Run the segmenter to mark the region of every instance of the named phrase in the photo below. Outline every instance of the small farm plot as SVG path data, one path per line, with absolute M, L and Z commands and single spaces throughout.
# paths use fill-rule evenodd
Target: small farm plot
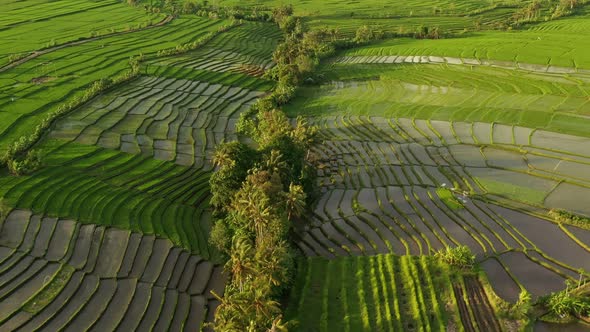
M 407 256 L 379 255 L 369 257 L 343 258 L 328 261 L 320 258 L 309 258 L 299 260 L 296 280 L 290 296 L 286 314 L 286 318 L 297 320 L 296 331 L 333 331 L 337 330 L 350 331 L 372 330 L 377 331 L 446 331 L 450 325 L 468 331 L 484 330 L 489 331 L 502 331 L 485 292 L 476 277 L 463 278 L 460 274 L 451 275 L 450 267 L 429 256 Z
M 210 293 L 211 289 L 220 294 L 224 291 L 225 278 L 222 267 L 173 245 L 169 240 L 123 230 L 34 214 L 28 210 L 13 210 L 0 228 L 0 300 L 0 331 L 66 330 L 79 331 L 92 328 L 102 331 L 127 330 L 159 330 L 182 331 L 189 327 L 198 331 L 206 321 L 211 321 L 214 310 L 218 303 Z
M 128 85 L 123 91 L 114 91 L 105 95 L 77 110 L 59 122 L 52 133 L 52 137 L 71 140 L 84 144 L 94 144 L 107 148 L 118 149 L 124 152 L 147 155 L 159 160 L 173 161 L 181 165 L 201 167 L 210 167 L 210 162 L 215 146 L 224 140 L 234 139 L 235 123 L 240 113 L 248 108 L 263 92 L 205 82 L 151 77 L 144 77 Z

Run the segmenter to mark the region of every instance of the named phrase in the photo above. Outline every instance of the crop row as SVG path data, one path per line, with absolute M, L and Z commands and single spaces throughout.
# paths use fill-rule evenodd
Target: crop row
M 19 177 L 5 177 L 1 179 L 2 197 L 13 206 L 28 209 L 50 216 L 77 220 L 83 223 L 91 223 L 127 229 L 145 234 L 154 234 L 168 239 L 176 245 L 209 258 L 207 237 L 210 219 L 208 209 L 209 187 L 209 172 L 194 168 L 181 167 L 168 162 L 158 161 L 139 155 L 134 155 L 73 143 L 66 143 L 50 140 L 45 147 L 49 151 L 46 160 L 47 167 L 31 176 Z
M 445 331 L 450 318 L 446 313 L 455 302 L 447 266 L 430 257 L 378 255 L 369 257 L 341 258 L 329 261 L 321 258 L 306 258 L 298 261 L 298 270 L 287 308 L 286 317 L 297 319 L 296 331 L 304 331 L 314 329 L 320 331 L 358 331 L 362 330 L 383 331 Z
M 199 331 L 204 321 L 212 319 L 211 315 L 217 303 L 209 291 L 223 292 L 225 278 L 221 267 L 177 247 L 167 240 L 128 231 L 96 225 L 84 225 L 72 220 L 57 219 L 34 214 L 26 210 L 13 210 L 4 222 L 0 232 L 0 330 L 21 331 L 56 330 L 78 331 L 91 329 L 98 331 L 162 330 L 179 331 Z

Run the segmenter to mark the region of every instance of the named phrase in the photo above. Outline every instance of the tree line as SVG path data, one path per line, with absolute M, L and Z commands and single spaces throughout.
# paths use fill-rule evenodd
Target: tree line
M 222 302 L 217 309 L 212 327 L 217 331 L 285 331 L 294 322 L 285 322 L 282 317 L 281 300 L 292 282 L 295 266 L 294 258 L 297 254 L 289 238 L 293 227 L 303 222 L 303 217 L 316 191 L 316 174 L 311 147 L 317 139 L 317 129 L 310 125 L 302 118 L 297 118 L 293 123 L 280 109 L 294 94 L 297 86 L 313 71 L 321 56 L 334 48 L 325 43 L 319 33 L 306 30 L 300 18 L 295 17 L 291 6 L 283 6 L 272 10 L 273 20 L 284 32 L 284 41 L 278 46 L 273 55 L 276 66 L 266 74 L 278 83 L 271 94 L 257 101 L 248 112 L 243 113 L 238 124 L 238 132 L 249 144 L 238 141 L 224 143 L 218 146 L 214 155 L 214 163 L 217 169 L 210 179 L 215 222 L 210 235 L 210 241 L 226 258 L 225 270 L 229 277 L 224 295 L 214 294 Z

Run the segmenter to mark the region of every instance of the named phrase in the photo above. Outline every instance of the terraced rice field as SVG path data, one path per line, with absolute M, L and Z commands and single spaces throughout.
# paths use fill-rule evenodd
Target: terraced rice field
M 168 160 L 183 165 L 210 169 L 212 155 L 216 145 L 225 140 L 234 140 L 235 124 L 241 112 L 248 109 L 251 104 L 265 93 L 234 86 L 187 80 L 168 79 L 153 77 L 144 77 L 120 89 L 96 99 L 57 124 L 52 137 L 76 141 L 83 144 L 95 144 L 106 148 L 117 149 L 129 153 L 149 155 L 159 160 Z
M 497 123 L 543 129 L 588 137 L 590 125 L 588 106 L 588 94 L 590 86 L 590 73 L 583 71 L 574 72 L 571 68 L 546 66 L 520 65 L 518 69 L 510 64 L 500 61 L 480 62 L 476 59 L 460 59 L 445 57 L 391 56 L 375 57 L 343 57 L 335 59 L 337 63 L 325 68 L 326 83 L 320 86 L 306 87 L 299 91 L 300 97 L 288 109 L 291 114 L 324 115 L 371 115 L 387 117 L 401 117 L 449 121 Z
M 534 299 L 565 288 L 565 281 L 588 276 L 590 231 L 566 225 L 558 225 L 545 219 L 547 209 L 556 208 L 568 210 L 581 215 L 589 215 L 590 142 L 587 133 L 588 71 L 546 63 L 542 65 L 467 57 L 436 56 L 435 50 L 428 56 L 397 55 L 387 52 L 364 55 L 353 50 L 331 59 L 322 69 L 323 83 L 299 89 L 297 98 L 286 108 L 290 115 L 303 114 L 320 129 L 321 142 L 313 150 L 319 162 L 318 183 L 322 191 L 309 226 L 298 232 L 298 246 L 308 256 L 330 258 L 330 263 L 315 263 L 319 279 L 305 279 L 309 300 L 289 304 L 291 310 L 313 308 L 296 318 L 304 326 L 310 318 L 326 321 L 326 317 L 343 315 L 330 311 L 341 298 L 340 289 L 326 283 L 344 278 L 345 272 L 327 274 L 327 266 L 343 264 L 339 262 L 369 259 L 379 255 L 429 255 L 448 246 L 466 245 L 474 252 L 496 295 L 514 304 L 522 290 L 530 292 Z M 464 299 L 466 294 L 481 294 L 478 304 L 486 298 L 485 292 L 470 280 L 463 284 L 474 292 L 452 286 L 456 299 Z M 459 322 L 466 331 L 488 331 L 496 327 L 479 325 L 469 314 L 462 314 Z M 369 305 L 385 303 L 366 292 L 361 295 Z M 480 309 L 481 305 L 470 305 L 457 300 L 457 310 Z M 309 262 L 299 266 L 298 278 L 303 278 L 313 263 Z M 388 273 L 375 272 L 377 278 L 391 277 Z M 367 317 L 379 317 L 380 308 Z M 329 324 L 347 324 L 334 318 Z M 350 327 L 335 325 L 344 331 Z M 341 258 L 347 256 L 371 258 Z
M 162 73 L 168 76 L 180 73 L 184 76 L 202 72 L 225 73 L 229 72 L 240 73 L 256 77 L 262 76 L 265 72 L 273 66 L 272 54 L 282 36 L 279 30 L 270 24 L 248 23 L 235 28 L 229 33 L 223 34 L 209 42 L 206 46 L 188 54 L 161 59 L 157 59 L 148 63 L 147 68 L 148 72 Z M 267 83 L 264 88 L 269 88 Z
M 44 169 L 29 176 L 14 177 L 3 174 L 0 180 L 2 202 L 16 208 L 0 226 L 0 331 L 69 330 L 121 331 L 140 330 L 200 331 L 206 322 L 211 322 L 217 303 L 210 291 L 223 294 L 226 277 L 218 255 L 207 243 L 211 224 L 209 181 L 213 148 L 223 140 L 235 139 L 235 124 L 241 112 L 272 88 L 273 83 L 259 76 L 272 67 L 271 55 L 281 35 L 273 25 L 246 23 L 221 34 L 199 49 L 182 55 L 156 58 L 157 51 L 195 40 L 227 22 L 190 17 L 177 19 L 150 32 L 132 32 L 126 37 L 108 37 L 48 52 L 0 74 L 23 82 L 32 76 L 45 75 L 36 63 L 52 59 L 52 80 L 39 84 L 3 85 L 2 89 L 21 89 L 23 98 L 9 99 L 6 91 L 4 111 L 15 118 L 1 118 L 5 129 L 0 145 L 10 143 L 10 137 L 24 133 L 56 105 L 77 93 L 78 89 L 97 78 L 115 75 L 126 69 L 128 56 L 142 53 L 153 60 L 146 61 L 139 78 L 101 95 L 57 121 L 37 147 L 43 153 Z M 25 101 L 32 107 L 18 116 L 12 109 L 24 110 Z M 254 33 L 264 34 L 265 38 L 253 37 Z
M 559 227 L 551 222 L 504 207 L 522 207 L 514 202 L 522 201 L 541 208 L 562 208 L 589 215 L 587 201 L 571 197 L 588 197 L 590 187 L 561 166 L 573 162 L 570 169 L 583 170 L 588 164 L 582 150 L 589 146 L 585 139 L 520 127 L 495 124 L 433 121 L 352 116 L 315 118 L 315 122 L 321 129 L 323 143 L 314 150 L 323 165 L 319 171 L 319 180 L 323 193 L 314 211 L 313 226 L 300 234 L 299 246 L 307 255 L 327 257 L 369 255 L 392 253 L 400 255 L 427 255 L 446 246 L 467 245 L 480 257 L 495 256 L 500 264 L 488 263 L 490 273 L 503 266 L 512 278 L 497 278 L 506 280 L 507 298 L 514 301 L 521 285 L 537 296 L 563 288 L 564 279 L 577 277 L 579 268 L 587 270 L 590 259 L 588 247 L 580 245 L 590 232 L 575 228 L 576 236 L 565 226 Z M 462 208 L 454 209 L 446 204 L 436 191 L 442 186 L 456 187 Z M 537 286 L 538 276 L 511 270 L 520 269 L 537 269 L 547 277 Z M 571 198 L 562 197 L 568 191 Z M 572 161 L 564 161 L 569 155 Z
M 319 197 L 305 225 L 297 228 L 294 239 L 299 250 L 297 277 L 285 306 L 285 319 L 297 321 L 298 331 L 500 331 L 504 328 L 490 300 L 495 297 L 477 275 L 454 271 L 431 254 L 448 246 L 466 245 L 473 251 L 495 294 L 513 304 L 524 289 L 537 298 L 565 288 L 564 281 L 590 277 L 590 230 L 548 221 L 546 210 L 556 208 L 590 217 L 590 57 L 588 9 L 581 8 L 575 16 L 528 26 L 516 31 L 482 31 L 505 23 L 518 8 L 492 0 L 378 2 L 366 1 L 291 2 L 310 28 L 338 28 L 342 38 L 352 36 L 363 24 L 392 33 L 409 34 L 420 26 L 439 27 L 445 32 L 468 31 L 455 38 L 431 40 L 400 38 L 375 42 L 341 51 L 320 63 L 314 84 L 302 86 L 286 109 L 290 117 L 302 115 L 319 128 L 320 142 L 309 152 L 318 162 Z M 106 91 L 55 121 L 34 148 L 42 152 L 43 167 L 32 174 L 17 177 L 0 170 L 0 210 L 8 205 L 8 217 L 0 222 L 0 331 L 199 331 L 212 319 L 218 303 L 210 291 L 223 294 L 227 277 L 219 253 L 208 244 L 211 219 L 209 183 L 214 149 L 220 142 L 238 139 L 235 129 L 239 115 L 276 86 L 264 75 L 275 66 L 271 56 L 284 35 L 273 23 L 247 22 L 219 30 L 231 21 L 190 15 L 155 14 L 114 1 L 9 1 L 2 3 L 0 38 L 5 46 L 0 52 L 0 154 L 19 137 L 30 134 L 49 113 L 78 96 L 96 80 L 113 77 L 128 70 L 130 57 L 143 56 L 139 77 Z M 201 39 L 212 32 L 216 36 L 194 50 L 164 57 L 161 53 Z M 278 1 L 240 1 L 239 5 L 267 11 Z M 30 56 L 8 66 L 8 56 Z M 214 4 L 239 4 L 233 0 L 224 0 Z
M 398 39 L 385 41 L 346 51 L 345 55 L 382 56 L 428 56 L 466 58 L 473 58 L 481 61 L 490 60 L 514 63 L 527 63 L 567 67 L 574 69 L 590 69 L 590 56 L 587 51 L 590 46 L 588 39 L 583 31 L 588 31 L 590 24 L 587 18 L 587 8 L 584 16 L 576 16 L 542 23 L 534 25 L 527 29 L 505 32 L 487 31 L 470 33 L 461 38 L 453 38 L 437 40 Z
M 0 228 L 0 331 L 52 331 L 57 330 L 74 331 L 91 330 L 95 331 L 170 330 L 177 331 L 184 330 L 199 331 L 205 321 L 210 320 L 217 303 L 209 291 L 223 292 L 224 280 L 221 267 L 176 246 L 168 240 L 120 229 L 91 224 L 82 224 L 74 220 L 53 218 L 23 210 L 13 210 Z
M 37 57 L 15 68 L 0 72 L 0 115 L 3 119 L 0 125 L 0 151 L 4 150 L 9 143 L 32 131 L 48 114 L 55 110 L 62 104 L 81 94 L 81 90 L 97 80 L 114 76 L 128 70 L 129 57 L 143 54 L 144 56 L 155 55 L 157 51 L 175 47 L 179 44 L 195 41 L 209 32 L 216 30 L 226 22 L 219 20 L 209 20 L 195 17 L 177 19 L 170 23 L 154 30 L 145 30 L 130 34 L 102 38 L 86 43 L 65 48 Z
M 145 156 L 122 153 L 105 149 L 73 143 L 64 144 L 58 141 L 50 141 L 47 145 L 54 144 L 46 162 L 48 167 L 32 176 L 16 177 L 5 177 L 1 179 L 2 195 L 11 205 L 56 217 L 74 219 L 80 222 L 101 224 L 166 237 L 176 245 L 205 257 L 210 257 L 207 241 L 207 236 L 210 225 L 210 218 L 207 210 L 209 193 L 209 172 L 202 169 L 177 166 L 169 162 L 157 161 Z

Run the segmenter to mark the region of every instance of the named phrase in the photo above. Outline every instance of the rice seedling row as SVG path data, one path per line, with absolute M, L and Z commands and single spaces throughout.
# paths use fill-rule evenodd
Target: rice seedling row
M 298 320 L 295 330 L 302 331 L 315 328 L 321 331 L 339 330 L 352 331 L 361 329 L 418 331 L 420 330 L 445 331 L 450 320 L 457 320 L 450 315 L 451 307 L 442 304 L 458 302 L 451 286 L 451 278 L 458 279 L 452 283 L 462 282 L 463 276 L 450 277 L 448 266 L 429 256 L 397 256 L 389 254 L 364 257 L 337 258 L 329 261 L 322 258 L 305 258 L 299 260 L 297 277 L 287 309 L 286 316 Z M 476 278 L 468 281 L 469 289 L 468 306 L 487 302 L 487 297 Z M 480 318 L 488 324 L 496 323 L 494 313 L 489 305 L 480 314 Z M 459 320 L 455 324 L 462 325 Z

